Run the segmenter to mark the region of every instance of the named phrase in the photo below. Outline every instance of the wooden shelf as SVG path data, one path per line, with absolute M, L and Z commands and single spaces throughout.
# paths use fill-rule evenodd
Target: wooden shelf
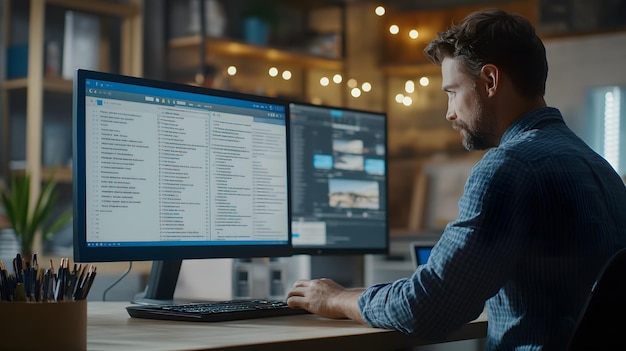
M 49 168 L 47 167 L 42 169 L 42 179 L 48 179 L 52 178 L 58 183 L 71 183 L 73 176 L 73 171 L 71 167 L 65 167 Z
M 9 90 L 20 89 L 25 89 L 27 86 L 27 79 L 25 78 L 20 78 L 18 79 L 14 79 L 3 81 L 2 84 L 3 89 Z
M 41 176 L 42 180 L 46 180 L 54 177 L 55 182 L 60 183 L 71 183 L 73 178 L 72 167 L 53 167 L 55 168 L 48 167 L 44 167 L 41 171 Z M 21 169 L 19 170 L 13 170 L 12 173 L 14 175 L 23 175 L 25 172 L 25 170 Z
M 91 0 L 87 1 L 81 0 L 46 0 L 47 4 L 58 6 L 68 9 L 94 13 L 102 15 L 108 15 L 116 17 L 129 17 L 139 14 L 140 7 L 132 3 L 115 3 L 110 1 L 96 0 Z
M 418 64 L 408 64 L 396 65 L 392 64 L 383 66 L 383 71 L 387 74 L 393 76 L 412 76 L 434 74 L 440 74 L 441 68 L 431 63 L 420 63 Z
M 56 78 L 44 78 L 44 91 L 55 92 L 70 93 L 71 95 L 73 88 L 73 81 L 55 77 Z
M 288 63 L 297 65 L 304 68 L 312 68 L 332 70 L 341 70 L 343 67 L 343 60 L 310 55 L 274 48 L 258 46 L 231 40 L 212 38 L 206 38 L 206 47 L 205 49 L 207 53 L 278 63 Z M 189 57 L 189 50 L 197 51 L 202 39 L 200 35 L 191 36 L 171 39 L 169 43 L 171 57 L 173 62 L 179 62 L 183 61 Z
M 55 77 L 49 77 L 43 79 L 43 85 L 44 91 L 53 92 L 68 93 L 72 93 L 73 85 L 72 87 L 72 82 L 73 81 Z M 26 89 L 28 86 L 27 78 L 21 78 L 9 80 L 2 82 L 3 89 L 11 90 Z

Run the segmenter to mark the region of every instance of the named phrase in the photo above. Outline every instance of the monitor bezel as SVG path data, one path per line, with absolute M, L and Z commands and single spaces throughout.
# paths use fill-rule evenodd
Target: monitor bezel
M 300 101 L 290 101 L 290 112 L 289 119 L 291 119 L 291 105 L 293 104 L 316 108 L 324 108 L 361 113 L 377 115 L 381 115 L 384 119 L 385 139 L 385 175 L 386 179 L 385 186 L 385 196 L 384 200 L 387 207 L 387 217 L 385 229 L 385 242 L 383 247 L 378 246 L 374 247 L 325 247 L 310 245 L 303 246 L 297 245 L 293 245 L 293 254 L 297 255 L 301 254 L 315 256 L 338 256 L 353 255 L 376 254 L 388 254 L 390 249 L 389 210 L 389 185 L 388 162 L 388 115 L 386 112 L 339 106 L 328 104 L 316 104 Z
M 73 145 L 73 208 L 74 212 L 73 227 L 74 236 L 73 249 L 73 254 L 75 262 L 107 262 L 159 260 L 163 261 L 189 259 L 224 258 L 275 257 L 292 256 L 290 201 L 289 101 L 278 98 L 261 96 L 237 92 L 219 90 L 210 88 L 102 72 L 79 69 L 75 73 L 73 84 L 73 129 L 72 133 Z M 102 247 L 87 247 L 86 242 L 86 162 L 85 147 L 85 91 L 87 79 L 103 80 L 120 83 L 174 90 L 198 94 L 206 94 L 222 97 L 247 100 L 263 103 L 276 104 L 284 107 L 285 112 L 287 197 L 287 208 L 288 212 L 286 216 L 288 234 L 287 239 L 283 242 L 270 245 L 222 245 L 180 246 Z

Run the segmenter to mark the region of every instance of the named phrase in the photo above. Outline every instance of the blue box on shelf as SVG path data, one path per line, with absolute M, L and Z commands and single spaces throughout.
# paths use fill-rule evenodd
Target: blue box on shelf
M 26 77 L 28 73 L 28 44 L 20 44 L 18 45 L 11 45 L 7 47 L 7 70 L 6 75 L 7 79 L 11 79 L 20 78 Z

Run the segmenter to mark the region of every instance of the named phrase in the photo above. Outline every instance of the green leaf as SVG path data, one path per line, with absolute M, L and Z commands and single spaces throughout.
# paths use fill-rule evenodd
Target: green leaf
M 17 237 L 20 241 L 22 245 L 22 249 L 24 253 L 32 251 L 32 248 L 37 232 L 41 230 L 43 240 L 47 240 L 51 234 L 57 231 L 69 222 L 72 217 L 72 213 L 71 209 L 57 217 L 51 224 L 46 226 L 46 224 L 50 222 L 54 206 L 57 199 L 56 184 L 51 178 L 44 183 L 38 197 L 32 210 L 30 210 L 30 176 L 27 174 L 23 176 L 16 176 L 12 177 L 9 189 L 3 189 L 0 198 L 3 207 Z

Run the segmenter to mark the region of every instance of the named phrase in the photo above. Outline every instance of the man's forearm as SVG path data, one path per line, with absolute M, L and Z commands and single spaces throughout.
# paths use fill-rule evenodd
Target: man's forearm
M 355 288 L 353 289 L 347 289 L 337 295 L 332 297 L 333 303 L 332 301 L 333 308 L 334 308 L 342 312 L 345 316 L 347 318 L 357 321 L 361 323 L 366 324 L 361 315 L 360 310 L 358 304 L 358 300 L 360 296 L 365 289 L 361 288 Z

